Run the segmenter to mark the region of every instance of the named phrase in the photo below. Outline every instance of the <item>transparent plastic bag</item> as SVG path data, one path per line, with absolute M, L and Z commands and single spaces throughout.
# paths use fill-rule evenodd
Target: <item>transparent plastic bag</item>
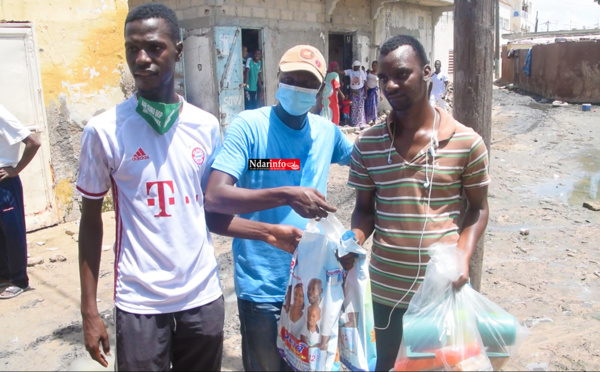
M 460 265 L 460 252 L 455 245 L 436 244 L 429 248 L 430 257 L 424 281 L 411 301 L 403 319 L 403 337 L 394 368 L 395 371 L 443 370 L 458 371 L 488 371 L 500 369 L 510 356 L 515 355 L 517 348 L 528 333 L 527 329 L 520 325 L 517 319 L 473 289 L 469 284 L 456 291 L 452 286 L 452 281 L 456 280 L 463 269 Z

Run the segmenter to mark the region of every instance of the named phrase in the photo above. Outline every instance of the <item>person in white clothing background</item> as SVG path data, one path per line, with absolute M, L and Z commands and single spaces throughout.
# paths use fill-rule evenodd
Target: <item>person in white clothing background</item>
M 438 106 L 446 111 L 446 104 L 445 99 L 447 91 L 448 81 L 448 77 L 445 73 L 441 71 L 441 60 L 436 60 L 434 64 L 435 70 L 431 77 L 431 84 L 429 90 L 429 101 L 432 107 Z
M 339 72 L 340 75 L 345 75 L 350 77 L 350 98 L 352 102 L 350 117 L 351 119 L 351 126 L 363 129 L 366 127 L 366 122 L 364 106 L 366 94 L 366 85 L 367 75 L 361 68 L 361 63 L 357 60 L 352 63 L 352 69 L 347 69 Z
M 12 114 L 4 106 L 0 105 L 0 299 L 8 299 L 16 297 L 29 288 L 29 279 L 27 273 L 27 253 L 26 230 L 23 191 L 22 185 L 18 174 L 28 165 L 35 155 L 40 145 L 37 135 L 33 134 Z M 23 153 L 19 156 L 21 143 L 26 144 Z

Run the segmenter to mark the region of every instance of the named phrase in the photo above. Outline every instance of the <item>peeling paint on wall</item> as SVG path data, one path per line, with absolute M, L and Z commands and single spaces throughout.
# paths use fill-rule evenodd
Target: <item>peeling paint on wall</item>
M 60 215 L 63 222 L 79 218 L 79 196 L 75 189 L 82 128 L 92 116 L 118 104 L 133 93 L 133 81 L 128 71 L 124 57 L 124 46 L 123 28 L 128 9 L 127 0 L 55 0 L 48 2 L 32 0 L 0 0 L 0 19 L 11 21 L 28 21 L 34 24 L 46 113 L 52 166 L 54 170 L 54 185 Z

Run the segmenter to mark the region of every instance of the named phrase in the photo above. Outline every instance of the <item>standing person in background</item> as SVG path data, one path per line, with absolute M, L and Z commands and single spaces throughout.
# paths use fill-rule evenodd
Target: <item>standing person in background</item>
M 429 90 L 429 101 L 432 107 L 438 106 L 444 110 L 446 110 L 446 104 L 445 99 L 447 91 L 448 82 L 448 78 L 446 74 L 441 71 L 441 61 L 436 60 L 434 64 L 435 70 L 431 77 L 431 84 Z
M 379 78 L 377 77 L 378 67 L 378 62 L 373 60 L 372 65 L 372 69 L 367 71 L 367 79 L 366 83 L 367 87 L 367 91 L 365 103 L 365 117 L 368 124 L 370 125 L 374 124 L 377 118 L 378 112 L 378 101 L 381 100 L 381 95 L 379 94 L 379 90 L 378 86 Z
M 22 185 L 20 179 L 19 174 L 31 161 L 40 147 L 40 143 L 36 135 L 32 134 L 21 122 L 4 107 L 0 104 L 0 292 L 0 299 L 8 299 L 16 297 L 29 288 L 29 279 L 27 273 L 27 254 L 26 227 Z M 20 143 L 26 144 L 24 151 L 19 160 Z
M 341 120 L 340 122 L 342 126 L 348 126 L 350 122 L 350 108 L 352 104 L 352 101 L 348 99 L 344 99 L 341 103 Z
M 248 50 L 246 46 L 242 46 L 242 71 L 244 75 L 247 61 L 248 54 Z
M 330 62 L 328 72 L 326 76 L 323 90 L 321 94 L 322 98 L 322 106 L 320 115 L 325 118 L 333 122 L 334 124 L 339 125 L 340 119 L 340 113 L 338 99 L 338 93 L 343 100 L 345 100 L 345 96 L 340 89 L 340 80 L 338 72 L 339 66 L 336 61 Z
M 350 98 L 352 102 L 351 109 L 351 126 L 363 129 L 366 125 L 364 106 L 366 93 L 366 87 L 365 83 L 367 77 L 365 72 L 361 68 L 360 62 L 357 60 L 352 63 L 352 69 L 348 69 L 340 72 L 341 75 L 345 75 L 350 77 Z
M 259 108 L 259 103 L 262 99 L 263 90 L 262 69 L 262 61 L 261 63 L 262 54 L 261 50 L 256 49 L 253 53 L 252 58 L 248 58 L 244 71 L 244 77 L 245 109 L 247 110 Z

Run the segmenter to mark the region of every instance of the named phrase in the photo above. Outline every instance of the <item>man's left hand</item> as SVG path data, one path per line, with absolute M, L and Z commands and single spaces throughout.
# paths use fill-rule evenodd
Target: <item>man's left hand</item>
M 266 241 L 269 244 L 289 253 L 293 253 L 295 250 L 302 236 L 303 231 L 296 227 L 288 225 L 274 225 L 270 232 L 270 234 Z
M 453 287 L 458 290 L 469 281 L 469 271 L 468 264 L 464 271 L 460 273 L 458 278 L 452 283 Z
M 15 168 L 13 167 L 2 167 L 4 168 L 0 168 L 0 181 L 1 181 L 7 178 L 12 178 L 17 176 L 18 174 Z
M 338 259 L 342 266 L 344 270 L 349 271 L 354 265 L 357 255 L 354 253 L 349 253 L 339 258 Z

